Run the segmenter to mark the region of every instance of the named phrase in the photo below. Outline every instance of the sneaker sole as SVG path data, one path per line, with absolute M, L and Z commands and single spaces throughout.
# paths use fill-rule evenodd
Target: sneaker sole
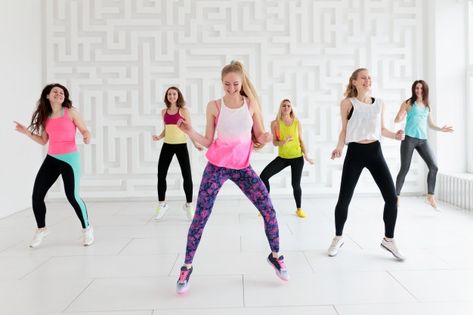
M 289 278 L 283 278 L 279 275 L 278 271 L 274 266 L 269 260 L 268 258 L 267 261 L 268 263 L 275 271 L 276 276 L 282 281 L 284 282 L 288 282 L 289 280 Z
M 51 232 L 47 231 L 45 235 L 43 235 L 43 237 L 40 243 L 36 245 L 33 246 L 31 243 L 29 246 L 29 248 L 35 248 L 39 247 L 42 243 L 45 237 L 49 235 Z
M 186 287 L 180 290 L 176 290 L 176 294 L 181 295 L 183 295 L 187 293 L 189 289 L 189 283 Z
M 387 247 L 385 246 L 381 243 L 380 246 L 387 251 L 393 255 L 396 259 L 396 260 L 400 261 L 404 261 L 405 259 L 406 258 L 400 257 L 398 256 Z
M 334 254 L 328 254 L 329 257 L 334 257 L 338 255 L 338 250 L 344 245 L 344 241 L 339 247 L 336 253 Z

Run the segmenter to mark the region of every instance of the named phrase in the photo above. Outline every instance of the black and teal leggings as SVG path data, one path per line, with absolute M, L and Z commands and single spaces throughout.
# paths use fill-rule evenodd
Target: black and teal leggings
M 157 173 L 158 181 L 157 188 L 159 201 L 165 201 L 165 197 L 167 188 L 166 178 L 170 164 L 174 155 L 176 155 L 180 166 L 183 179 L 183 186 L 187 203 L 191 203 L 193 196 L 193 186 L 190 162 L 187 144 L 173 144 L 163 143 L 158 163 L 158 175 Z
M 69 202 L 74 209 L 80 221 L 83 229 L 89 227 L 87 209 L 85 204 L 79 195 L 80 169 L 80 156 L 78 151 L 69 153 L 57 155 L 47 155 L 39 170 L 34 183 L 33 193 L 32 197 L 33 209 L 38 228 L 43 228 L 47 225 L 45 224 L 46 208 L 44 199 L 48 191 L 60 175 L 62 176 L 66 196 Z
M 344 225 L 346 221 L 348 213 L 348 208 L 354 192 L 357 183 L 362 171 L 365 167 L 369 170 L 375 182 L 379 188 L 385 202 L 384 207 L 383 218 L 385 225 L 385 236 L 389 238 L 393 238 L 397 215 L 397 197 L 392 177 L 383 155 L 380 143 L 377 141 L 369 144 L 349 143 L 346 156 L 344 161 L 339 195 L 337 204 L 335 210 L 335 214 L 336 236 L 342 236 Z
M 301 198 L 302 192 L 301 185 L 301 180 L 302 172 L 304 164 L 304 159 L 301 155 L 301 157 L 289 159 L 280 157 L 278 156 L 271 162 L 265 167 L 260 176 L 269 193 L 270 190 L 269 179 L 274 175 L 280 172 L 285 168 L 289 166 L 291 167 L 291 182 L 295 201 L 297 209 L 301 208 Z

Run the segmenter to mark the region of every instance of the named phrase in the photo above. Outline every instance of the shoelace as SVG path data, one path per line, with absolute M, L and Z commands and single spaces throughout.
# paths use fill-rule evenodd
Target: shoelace
M 281 270 L 286 270 L 286 266 L 282 256 L 280 257 L 279 257 L 277 261 L 279 265 Z
M 184 283 L 186 281 L 188 273 L 189 273 L 189 270 L 184 270 L 186 271 L 181 271 L 179 278 L 179 282 L 182 283 Z

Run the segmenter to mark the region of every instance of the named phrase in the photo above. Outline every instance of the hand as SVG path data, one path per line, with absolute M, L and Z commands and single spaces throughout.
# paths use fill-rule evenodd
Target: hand
M 294 139 L 293 138 L 292 136 L 288 136 L 284 141 L 283 144 L 286 144 Z
M 15 130 L 21 133 L 26 134 L 28 133 L 28 128 L 20 123 L 16 121 L 14 121 L 15 125 Z
M 89 144 L 90 142 L 90 135 L 87 135 L 83 137 L 83 140 L 84 144 Z
M 182 131 L 187 134 L 191 132 L 192 128 L 191 124 L 183 118 L 182 118 L 178 120 L 177 124 L 176 124 L 178 128 Z
M 337 158 L 340 158 L 342 154 L 343 150 L 343 148 L 338 148 L 338 147 L 332 151 L 331 158 L 333 160 Z
M 195 148 L 199 151 L 201 151 L 205 148 L 203 146 L 197 143 L 194 144 Z
M 152 140 L 154 141 L 158 141 L 162 139 L 164 137 L 160 135 L 152 135 Z
M 450 126 L 444 125 L 440 130 L 440 131 L 445 132 L 452 132 L 454 131 L 452 126 Z
M 261 144 L 265 144 L 270 142 L 272 140 L 272 136 L 270 132 L 265 132 L 264 134 L 260 136 L 260 139 L 258 139 Z
M 395 135 L 395 139 L 398 140 L 402 141 L 403 139 L 404 141 L 405 136 L 404 131 L 401 129 L 397 131 Z
M 272 140 L 272 135 L 270 134 L 272 133 L 266 132 L 262 134 L 258 137 L 259 138 L 254 139 L 254 147 L 256 148 L 260 148 L 264 146 L 266 144 Z
M 312 165 L 315 164 L 315 160 L 310 158 L 306 155 L 304 155 L 304 158 L 308 163 Z

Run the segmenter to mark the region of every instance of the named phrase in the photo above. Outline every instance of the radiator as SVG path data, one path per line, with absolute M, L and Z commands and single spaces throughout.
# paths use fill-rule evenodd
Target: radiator
M 460 208 L 469 210 L 473 210 L 473 174 L 453 174 L 439 173 L 437 177 L 437 196 L 439 200 L 452 205 Z

